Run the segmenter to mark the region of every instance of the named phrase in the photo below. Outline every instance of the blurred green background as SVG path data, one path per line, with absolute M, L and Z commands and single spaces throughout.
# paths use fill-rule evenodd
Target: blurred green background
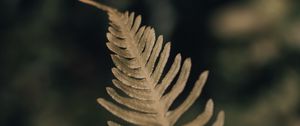
M 101 2 L 120 9 L 134 11 L 143 16 L 143 23 L 155 27 L 157 35 L 163 34 L 166 41 L 172 41 L 171 62 L 177 52 L 181 52 L 184 57 L 191 57 L 193 64 L 191 75 L 187 89 L 176 101 L 173 107 L 177 106 L 186 97 L 198 75 L 204 70 L 210 70 L 209 78 L 202 95 L 194 106 L 187 112 L 179 123 L 181 124 L 192 119 L 195 115 L 203 110 L 205 100 L 212 97 L 215 102 L 215 111 L 225 110 L 226 114 L 225 126 L 300 126 L 300 2 L 296 0 L 101 0 Z M 112 75 L 110 70 L 113 65 L 108 50 L 105 46 L 108 21 L 105 13 L 92 7 L 82 4 L 75 0 L 1 0 L 0 5 L 0 46 L 1 50 L 0 107 L 0 126 L 103 126 L 109 119 L 123 122 L 96 103 L 96 98 L 103 97 L 111 100 L 106 93 L 104 87 L 111 86 Z

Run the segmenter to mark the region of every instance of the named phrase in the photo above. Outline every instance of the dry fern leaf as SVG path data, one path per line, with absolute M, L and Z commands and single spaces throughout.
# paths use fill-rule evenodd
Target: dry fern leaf
M 123 13 L 111 7 L 88 0 L 82 0 L 80 1 L 95 6 L 100 9 L 106 11 L 109 17 L 110 25 L 108 29 L 107 38 L 108 39 L 107 46 L 114 54 L 111 55 L 112 59 L 116 66 L 115 68 L 112 68 L 112 72 L 116 78 L 112 81 L 115 86 L 128 96 L 124 96 L 118 93 L 114 88 L 108 87 L 106 89 L 108 94 L 117 102 L 123 106 L 119 106 L 102 98 L 97 99 L 99 104 L 116 116 L 130 123 L 137 125 L 162 126 L 173 126 L 179 118 L 195 101 L 199 96 L 206 81 L 208 74 L 208 70 L 202 73 L 188 96 L 183 103 L 173 110 L 170 110 L 170 106 L 182 91 L 183 91 L 189 76 L 191 65 L 191 58 L 184 59 L 182 67 L 181 64 L 182 59 L 180 54 L 177 54 L 172 65 L 163 78 L 162 75 L 165 66 L 169 57 L 170 47 L 171 46 L 170 42 L 163 44 L 163 35 L 156 38 L 154 29 L 148 26 L 141 26 L 141 15 L 135 16 L 135 14 L 127 12 Z M 189 126 L 203 126 L 209 121 L 213 114 L 213 102 L 211 98 L 206 104 L 204 112 L 200 114 L 193 120 L 184 125 Z M 224 113 L 222 110 L 218 115 L 217 119 L 212 126 L 223 126 L 224 118 Z M 108 126 L 118 126 L 118 123 L 112 121 L 108 121 Z M 176 81 L 170 91 L 166 92 L 166 90 L 173 81 Z M 174 79 L 178 76 L 177 80 Z

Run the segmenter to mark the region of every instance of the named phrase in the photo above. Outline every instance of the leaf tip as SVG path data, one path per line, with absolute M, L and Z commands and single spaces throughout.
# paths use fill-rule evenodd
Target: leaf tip
M 114 89 L 110 87 L 106 87 L 106 91 L 109 92 L 114 91 Z
M 207 106 L 214 106 L 214 103 L 212 99 L 210 98 L 207 102 Z
M 202 72 L 201 76 L 204 78 L 207 78 L 209 74 L 209 71 L 208 70 L 204 70 L 206 71 Z
M 116 10 L 106 5 L 96 2 L 92 0 L 79 0 L 79 2 L 81 2 L 95 7 L 102 10 L 108 12 L 112 12 L 110 11 Z
M 213 125 L 214 126 L 223 126 L 224 124 L 225 116 L 225 112 L 222 110 L 218 113 L 216 121 Z
M 191 66 L 192 64 L 191 58 L 186 58 L 184 62 L 183 66 L 188 65 L 186 66 Z
M 104 99 L 100 97 L 101 98 L 97 98 L 97 102 L 100 104 L 101 104 L 106 100 Z

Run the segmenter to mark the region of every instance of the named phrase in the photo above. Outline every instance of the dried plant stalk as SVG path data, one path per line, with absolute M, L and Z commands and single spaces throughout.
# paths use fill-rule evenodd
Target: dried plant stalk
M 134 12 L 130 13 L 127 11 L 124 13 L 120 12 L 116 9 L 110 7 L 90 0 L 79 0 L 82 2 L 96 7 L 106 12 L 109 16 L 110 26 L 108 29 L 107 38 L 108 39 L 107 46 L 114 54 L 111 55 L 113 61 L 116 67 L 112 68 L 112 72 L 116 78 L 111 82 L 121 91 L 128 95 L 126 96 L 120 95 L 114 88 L 108 87 L 106 88 L 107 92 L 120 106 L 113 103 L 102 98 L 97 99 L 98 103 L 101 105 L 114 115 L 130 123 L 137 125 L 162 126 L 173 126 L 182 115 L 196 100 L 200 94 L 208 76 L 208 70 L 202 73 L 188 96 L 183 103 L 173 110 L 170 110 L 170 107 L 179 94 L 183 91 L 189 76 L 191 65 L 191 59 L 188 58 L 183 61 L 183 65 L 181 65 L 182 58 L 180 54 L 177 54 L 169 70 L 167 71 L 165 76 L 162 76 L 164 69 L 169 57 L 170 47 L 171 46 L 170 42 L 163 44 L 163 36 L 156 37 L 154 29 L 148 26 L 141 26 L 141 15 L 135 16 Z M 213 100 L 210 98 L 206 104 L 204 112 L 200 114 L 193 120 L 184 125 L 186 126 L 203 126 L 209 121 L 213 114 Z M 222 110 L 218 115 L 217 119 L 212 126 L 223 126 L 224 120 L 224 113 Z M 118 123 L 112 121 L 108 121 L 108 126 L 118 126 Z M 170 86 L 173 81 L 175 82 L 170 91 L 166 92 L 166 89 Z M 178 76 L 177 80 L 174 79 Z

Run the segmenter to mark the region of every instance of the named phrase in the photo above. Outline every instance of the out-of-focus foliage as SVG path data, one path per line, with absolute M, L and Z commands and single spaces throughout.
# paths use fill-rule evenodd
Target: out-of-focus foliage
M 213 16 L 211 24 L 214 35 L 223 43 L 216 58 L 219 69 L 223 70 L 219 77 L 224 78 L 226 83 L 231 84 L 235 87 L 226 91 L 236 92 L 236 95 L 240 95 L 236 102 L 244 101 L 243 105 L 236 103 L 227 107 L 232 113 L 232 117 L 236 120 L 229 120 L 227 125 L 262 126 L 296 126 L 300 125 L 299 107 L 300 105 L 300 96 L 299 92 L 300 86 L 299 56 L 300 52 L 299 48 L 300 40 L 299 38 L 300 34 L 299 26 L 300 16 L 296 14 L 299 10 L 300 3 L 290 0 L 253 0 L 245 3 L 232 5 L 221 8 Z
M 158 33 L 166 35 L 165 40 L 172 41 L 172 54 L 176 54 L 176 51 L 183 52 L 183 57 L 190 56 L 193 60 L 193 69 L 191 75 L 198 75 L 197 71 L 210 70 L 210 76 L 204 91 L 203 101 L 198 101 L 197 105 L 192 108 L 185 117 L 187 121 L 192 116 L 200 112 L 204 101 L 211 97 L 215 100 L 216 108 L 223 109 L 227 112 L 225 125 L 232 126 L 300 126 L 300 104 L 299 95 L 300 83 L 299 79 L 300 73 L 300 22 L 300 3 L 296 0 L 179 0 L 175 1 L 165 0 L 99 0 L 107 4 L 123 10 L 131 10 L 143 15 L 143 24 L 148 24 L 154 27 Z M 111 83 L 112 76 L 110 70 L 112 66 L 108 51 L 105 46 L 105 32 L 107 21 L 105 13 L 89 7 L 74 0 L 35 0 L 31 1 L 19 0 L 1 0 L 0 5 L 0 43 L 1 55 L 0 98 L 1 102 L 0 113 L 0 126 L 70 126 L 103 125 L 107 119 L 115 119 L 111 114 L 98 106 L 95 99 L 101 96 L 107 97 L 103 88 Z M 174 103 L 179 103 L 186 97 L 181 97 Z M 191 80 L 195 80 L 198 76 L 191 76 Z M 193 85 L 187 85 L 190 90 Z

